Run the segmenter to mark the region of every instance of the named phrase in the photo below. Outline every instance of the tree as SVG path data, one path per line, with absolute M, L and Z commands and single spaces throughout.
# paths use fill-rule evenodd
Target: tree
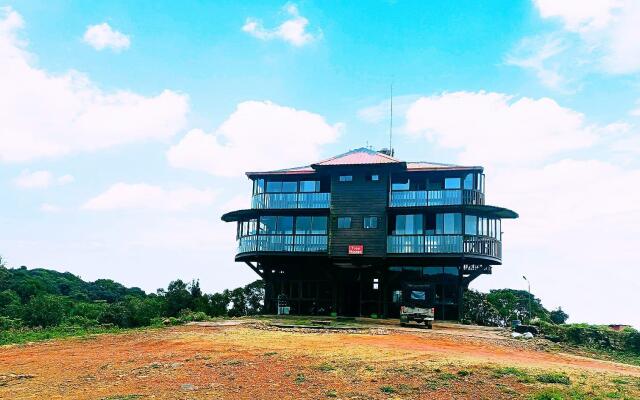
M 208 314 L 215 317 L 218 316 L 227 316 L 228 308 L 231 301 L 229 294 L 229 291 L 225 291 L 222 293 L 215 293 L 209 296 L 209 309 Z
M 22 305 L 19 297 L 15 291 L 8 289 L 0 292 L 0 316 L 4 316 L 12 318 L 17 318 L 21 317 L 22 309 Z
M 164 293 L 166 316 L 176 316 L 183 309 L 190 309 L 192 304 L 192 297 L 190 292 L 186 283 L 179 279 L 169 283 L 166 291 Z
M 559 308 L 551 311 L 549 316 L 552 322 L 556 324 L 563 324 L 568 320 L 569 316 L 568 314 L 563 311 L 561 307 L 557 307 Z
M 257 280 L 247 285 L 243 288 L 246 305 L 246 310 L 247 314 L 252 315 L 259 314 L 263 311 L 264 295 L 264 282 L 261 280 Z
M 44 328 L 59 325 L 65 315 L 65 309 L 64 298 L 52 295 L 39 295 L 32 298 L 27 304 L 24 310 L 23 319 L 29 326 L 34 327 L 39 326 Z
M 487 300 L 487 294 L 472 290 L 465 290 L 463 297 L 464 306 L 462 319 L 467 320 L 472 323 L 487 326 L 496 326 L 501 324 L 502 319 L 496 308 Z

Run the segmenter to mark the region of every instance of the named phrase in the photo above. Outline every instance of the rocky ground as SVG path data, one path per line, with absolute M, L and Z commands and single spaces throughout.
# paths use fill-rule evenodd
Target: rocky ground
M 393 321 L 356 330 L 333 330 L 273 327 L 266 320 L 201 324 L 27 344 L 0 347 L 0 399 L 316 399 L 329 398 L 352 399 L 486 399 L 519 398 L 545 399 L 640 398 L 640 367 L 593 359 L 565 353 L 543 340 L 526 341 L 511 339 L 507 333 L 498 329 L 438 324 L 432 330 L 397 327 Z

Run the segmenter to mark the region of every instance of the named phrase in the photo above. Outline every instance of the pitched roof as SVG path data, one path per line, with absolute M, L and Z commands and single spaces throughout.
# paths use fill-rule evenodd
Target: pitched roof
M 383 164 L 396 163 L 402 163 L 404 162 L 391 156 L 366 148 L 359 148 L 350 151 L 313 164 L 312 164 L 313 167 L 320 166 L 357 165 Z
M 419 161 L 421 162 L 407 162 L 407 171 L 416 171 L 425 170 L 423 171 L 432 170 L 458 170 L 465 169 L 463 170 L 474 169 L 484 169 L 479 166 L 464 166 L 452 164 L 429 162 Z
M 464 166 L 431 162 L 420 161 L 416 162 L 406 162 L 383 153 L 366 148 L 358 148 L 347 152 L 318 162 L 310 165 L 269 171 L 253 172 L 247 172 L 246 175 L 250 177 L 264 175 L 311 174 L 317 172 L 316 167 L 337 166 L 376 165 L 387 164 L 385 165 L 397 164 L 402 168 L 406 165 L 407 171 L 459 170 L 477 169 L 482 170 L 483 168 L 479 166 Z

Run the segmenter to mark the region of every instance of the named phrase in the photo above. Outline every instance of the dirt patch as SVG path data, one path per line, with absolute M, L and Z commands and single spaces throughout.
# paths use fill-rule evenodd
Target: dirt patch
M 640 368 L 565 354 L 548 352 L 537 345 L 504 338 L 498 331 L 440 326 L 432 331 L 413 329 L 396 329 L 390 325 L 373 332 L 337 332 L 321 330 L 310 332 L 268 328 L 263 325 L 210 324 L 206 326 L 194 325 L 113 335 L 101 335 L 83 339 L 72 339 L 0 348 L 0 398 L 21 399 L 129 399 L 142 398 L 171 399 L 303 399 L 336 398 L 350 399 L 429 398 L 437 399 L 466 398 L 483 399 L 522 398 L 548 387 L 564 390 L 566 385 L 539 381 L 535 377 L 546 371 L 565 374 L 573 389 L 588 393 L 605 390 L 622 390 L 631 398 L 640 396 Z

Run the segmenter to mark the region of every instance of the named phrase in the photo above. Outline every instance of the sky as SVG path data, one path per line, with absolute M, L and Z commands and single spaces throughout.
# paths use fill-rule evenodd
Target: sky
M 0 253 L 9 266 L 40 267 L 72 272 L 89 281 L 105 277 L 152 292 L 175 279 L 199 279 L 203 290 L 210 292 L 245 285 L 258 277 L 246 266 L 234 263 L 235 227 L 219 220 L 223 212 L 249 206 L 251 184 L 242 172 L 304 165 L 362 146 L 380 148 L 388 146 L 390 85 L 394 88 L 393 148 L 400 159 L 478 165 L 486 167 L 486 203 L 512 208 L 521 218 L 503 222 L 503 265 L 473 281 L 472 289 L 527 288 L 526 276 L 533 292 L 547 308 L 563 307 L 572 322 L 630 323 L 639 328 L 640 269 L 637 265 L 640 229 L 640 3 L 633 0 L 373 1 L 369 2 L 195 1 L 121 1 L 99 2 L 0 0 Z

